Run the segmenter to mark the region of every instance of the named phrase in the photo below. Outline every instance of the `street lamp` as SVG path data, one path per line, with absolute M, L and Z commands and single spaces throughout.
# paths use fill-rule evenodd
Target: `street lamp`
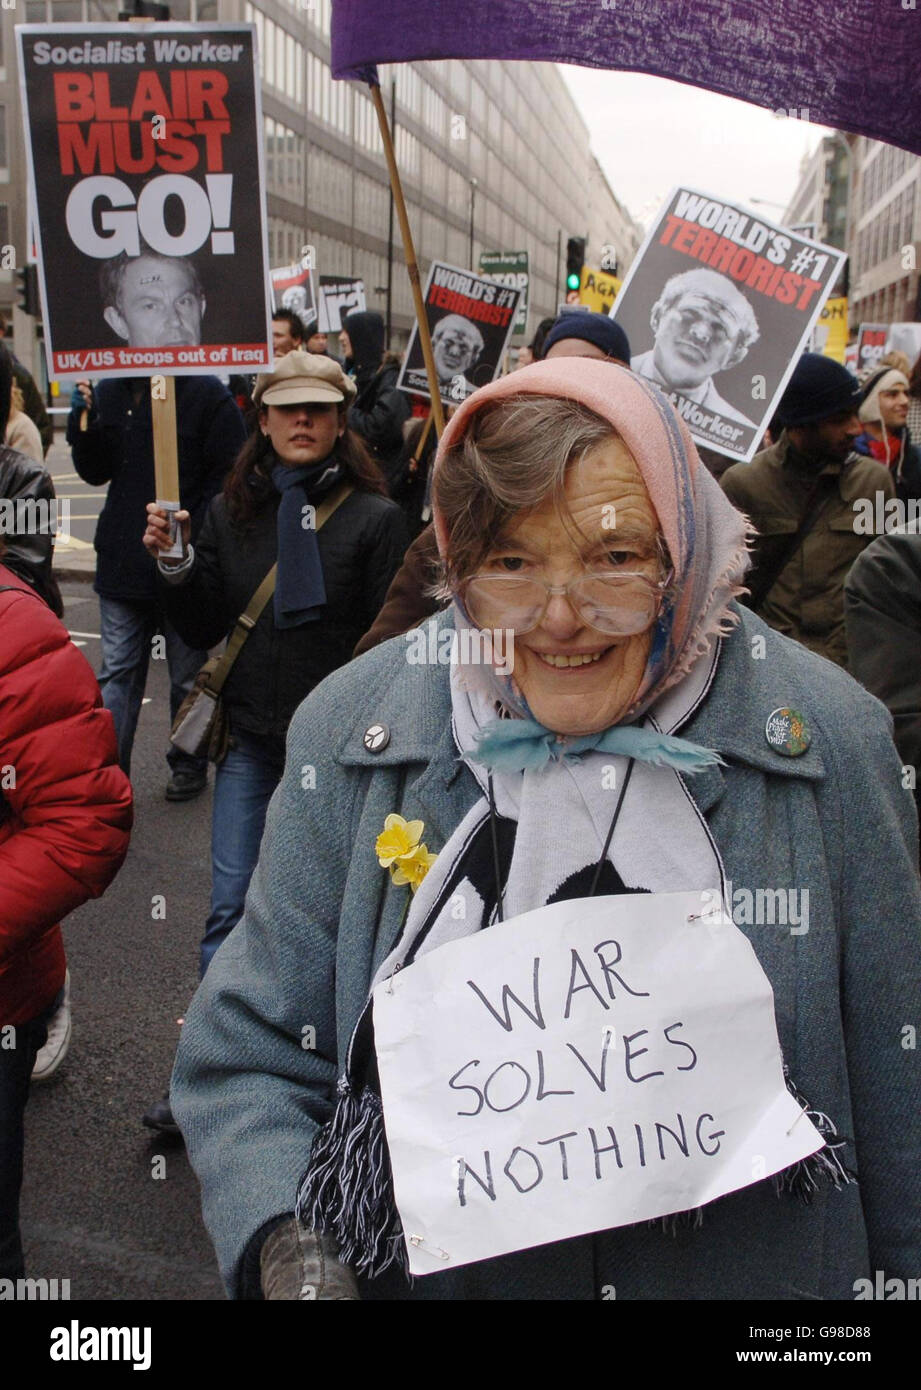
M 469 229 L 469 243 L 468 266 L 472 271 L 473 268 L 474 246 L 474 225 L 475 203 L 476 192 L 478 185 L 478 181 L 475 177 L 471 177 L 469 181 L 470 185 L 470 206 Z
M 853 160 L 853 151 L 851 145 L 839 131 L 833 129 L 831 138 L 838 142 L 844 150 L 846 155 L 845 204 L 845 222 L 843 234 L 843 249 L 847 258 L 844 263 L 842 278 L 842 289 L 845 296 L 850 294 L 850 273 L 851 255 L 850 246 L 852 182 Z

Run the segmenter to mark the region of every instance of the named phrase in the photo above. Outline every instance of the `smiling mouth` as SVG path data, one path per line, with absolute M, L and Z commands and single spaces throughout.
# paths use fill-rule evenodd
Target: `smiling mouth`
M 595 663 L 613 649 L 613 647 L 600 652 L 585 654 L 576 654 L 570 655 L 539 652 L 535 653 L 543 663 L 555 669 L 562 670 L 575 669 Z
M 698 361 L 702 361 L 706 358 L 707 352 L 696 344 L 683 340 L 679 340 L 675 347 L 683 354 L 686 355 L 692 354 Z

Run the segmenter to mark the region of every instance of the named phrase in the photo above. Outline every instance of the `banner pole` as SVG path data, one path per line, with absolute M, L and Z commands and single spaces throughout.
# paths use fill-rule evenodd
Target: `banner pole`
M 394 201 L 400 225 L 401 235 L 417 320 L 419 339 L 425 364 L 431 400 L 431 412 L 439 439 L 444 431 L 444 417 L 427 318 L 423 298 L 414 244 L 408 218 L 386 110 L 379 85 L 369 84 L 370 93 L 378 118 Z
M 158 506 L 168 512 L 172 545 L 170 550 L 161 552 L 161 557 L 182 558 L 186 554 L 175 516 L 181 505 L 180 501 L 175 389 L 175 378 L 170 375 L 153 376 L 150 381 L 156 500 Z

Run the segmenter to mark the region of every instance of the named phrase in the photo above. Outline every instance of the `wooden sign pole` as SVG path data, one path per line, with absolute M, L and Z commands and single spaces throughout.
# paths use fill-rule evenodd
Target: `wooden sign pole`
M 151 407 L 155 477 L 156 505 L 168 513 L 172 546 L 160 552 L 160 558 L 184 558 L 186 551 L 182 542 L 181 531 L 175 520 L 175 513 L 181 508 L 179 484 L 175 391 L 175 377 L 156 374 L 150 379 Z M 151 24 L 151 16 L 135 15 L 129 17 L 128 23 L 136 24 Z
M 396 211 L 398 215 L 404 252 L 413 298 L 421 347 L 425 364 L 431 400 L 431 412 L 439 439 L 444 432 L 444 413 L 439 391 L 439 385 L 423 298 L 415 250 L 407 213 L 386 110 L 379 85 L 369 84 L 370 93 L 378 118 Z
M 161 552 L 161 558 L 183 558 L 185 553 L 180 530 L 174 517 L 180 508 L 180 502 L 175 390 L 175 377 L 160 375 L 150 379 L 156 497 L 157 506 L 169 513 L 171 548 Z

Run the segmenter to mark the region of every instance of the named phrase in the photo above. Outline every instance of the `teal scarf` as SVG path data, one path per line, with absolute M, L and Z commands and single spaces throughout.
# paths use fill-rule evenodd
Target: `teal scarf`
M 473 760 L 497 771 L 514 772 L 542 768 L 551 761 L 577 758 L 589 750 L 623 755 L 658 766 L 668 766 L 679 772 L 692 774 L 723 761 L 717 753 L 687 740 L 633 725 L 617 726 L 587 736 L 568 738 L 559 736 L 532 719 L 513 718 L 492 720 L 476 737 L 477 752 L 469 755 Z

